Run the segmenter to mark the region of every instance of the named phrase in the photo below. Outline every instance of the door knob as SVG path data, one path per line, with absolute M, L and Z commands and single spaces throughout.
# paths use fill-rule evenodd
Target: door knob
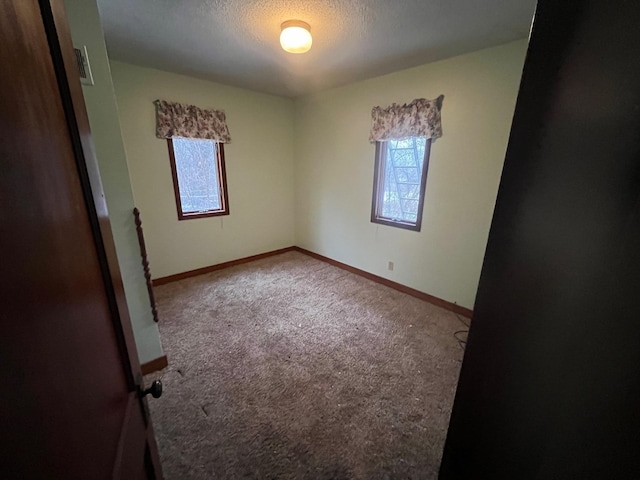
M 156 380 L 152 382 L 151 386 L 142 392 L 143 397 L 149 394 L 154 398 L 159 398 L 162 394 L 163 390 L 163 386 L 161 381 L 160 380 Z

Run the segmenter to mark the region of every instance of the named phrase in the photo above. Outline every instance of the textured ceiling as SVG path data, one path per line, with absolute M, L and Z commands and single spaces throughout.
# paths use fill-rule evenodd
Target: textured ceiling
M 212 80 L 223 83 L 290 97 L 356 81 L 526 37 L 535 6 L 535 0 L 98 0 L 109 53 L 112 59 Z M 299 55 L 284 52 L 279 45 L 280 23 L 290 19 L 299 19 L 310 23 L 314 46 L 308 53 Z

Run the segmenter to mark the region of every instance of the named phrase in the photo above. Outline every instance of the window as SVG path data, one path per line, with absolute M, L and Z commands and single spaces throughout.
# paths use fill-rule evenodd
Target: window
M 183 138 L 174 137 L 168 140 L 169 151 L 178 215 L 179 220 L 225 215 L 229 212 L 223 144 L 210 140 Z
M 376 155 L 371 222 L 378 223 L 412 230 L 420 231 L 421 225 L 431 140 L 421 137 L 411 137 L 403 140 L 393 140 L 376 142 Z

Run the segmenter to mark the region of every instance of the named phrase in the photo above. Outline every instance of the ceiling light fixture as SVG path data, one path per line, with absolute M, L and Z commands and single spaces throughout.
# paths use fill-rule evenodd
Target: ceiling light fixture
M 311 48 L 312 42 L 312 37 L 310 31 L 310 25 L 305 22 L 298 20 L 288 20 L 281 24 L 280 42 L 283 49 L 288 52 L 293 53 L 305 53 Z

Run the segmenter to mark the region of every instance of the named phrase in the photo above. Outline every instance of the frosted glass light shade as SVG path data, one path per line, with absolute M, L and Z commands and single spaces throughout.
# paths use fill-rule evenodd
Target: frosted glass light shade
M 283 49 L 288 52 L 293 53 L 305 53 L 311 48 L 312 42 L 312 37 L 310 31 L 310 27 L 307 23 L 297 20 L 290 20 L 282 23 L 281 28 L 280 42 Z

